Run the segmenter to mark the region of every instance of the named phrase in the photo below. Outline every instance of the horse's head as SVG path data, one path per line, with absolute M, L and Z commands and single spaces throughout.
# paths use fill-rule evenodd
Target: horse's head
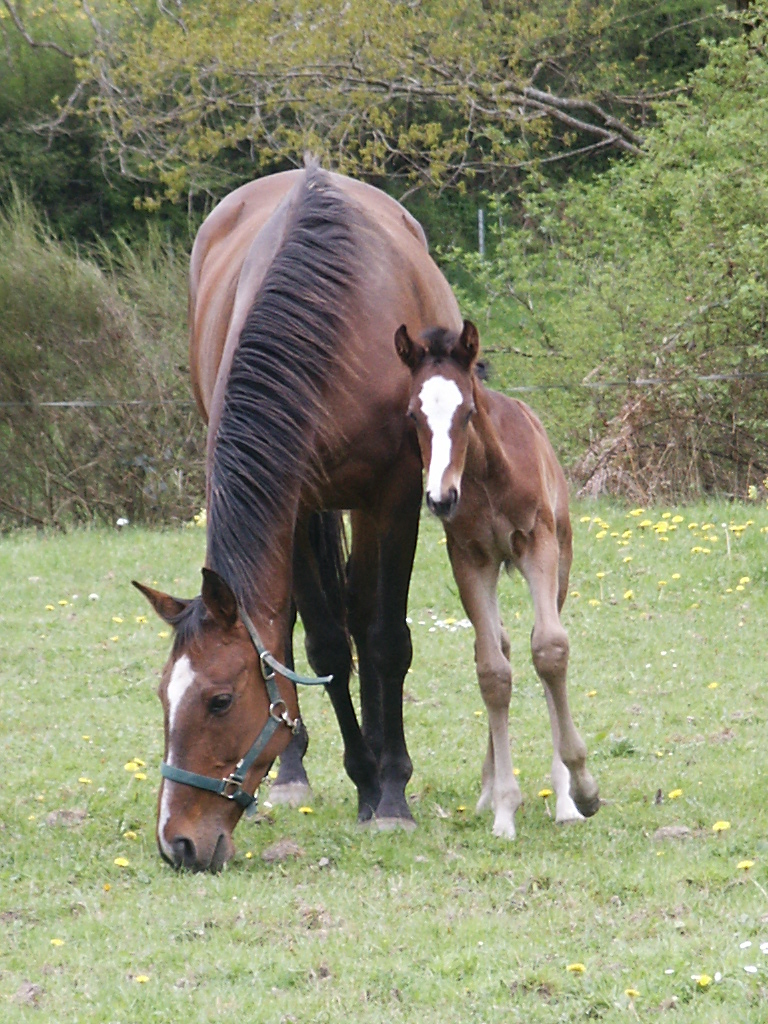
M 214 572 L 204 569 L 201 595 L 188 602 L 135 583 L 163 620 L 175 628 L 174 644 L 160 681 L 159 694 L 164 709 L 165 753 L 158 803 L 157 840 L 162 857 L 177 868 L 217 871 L 234 855 L 232 833 L 245 807 L 255 806 L 251 796 L 291 735 L 280 723 L 291 724 L 287 708 L 276 693 L 269 693 L 260 658 L 231 588 Z
M 395 333 L 395 347 L 400 358 L 413 374 L 408 414 L 415 424 L 424 467 L 427 473 L 426 500 L 428 508 L 442 520 L 450 520 L 457 509 L 468 445 L 470 421 L 475 411 L 473 392 L 473 369 L 479 348 L 478 331 L 469 321 L 465 321 L 460 335 L 439 328 L 428 332 L 418 340 L 411 339 L 404 324 Z

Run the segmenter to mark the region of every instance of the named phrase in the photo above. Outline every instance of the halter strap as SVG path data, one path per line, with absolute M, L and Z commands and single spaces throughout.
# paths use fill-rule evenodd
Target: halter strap
M 300 729 L 301 718 L 291 719 L 286 704 L 279 691 L 275 677 L 277 673 L 295 683 L 309 685 L 324 685 L 332 682 L 333 676 L 307 677 L 296 673 L 279 662 L 264 646 L 252 621 L 241 606 L 238 610 L 241 619 L 258 654 L 270 703 L 268 720 L 247 752 L 230 775 L 221 780 L 189 771 L 163 761 L 160 768 L 162 776 L 168 780 L 212 792 L 237 803 L 248 817 L 254 816 L 258 809 L 258 790 L 252 795 L 242 788 L 248 772 L 281 724 L 287 726 L 294 734 Z

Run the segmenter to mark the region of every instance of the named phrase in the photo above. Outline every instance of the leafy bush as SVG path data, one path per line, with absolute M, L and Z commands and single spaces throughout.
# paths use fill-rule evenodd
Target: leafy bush
M 493 259 L 472 266 L 482 291 L 464 295 L 466 308 L 490 317 L 488 334 L 493 349 L 503 332 L 502 385 L 520 378 L 569 382 L 575 390 L 548 392 L 536 403 L 568 452 L 573 470 L 588 493 L 621 492 L 639 500 L 704 491 L 743 493 L 768 472 L 767 382 L 768 236 L 768 172 L 763 153 L 768 130 L 768 3 L 750 6 L 751 26 L 742 35 L 708 47 L 709 62 L 691 76 L 687 92 L 658 106 L 659 125 L 649 133 L 645 158 L 617 165 L 593 182 L 530 197 L 525 224 L 510 228 L 490 219 L 499 236 Z M 593 386 L 588 400 L 582 384 Z
M 202 426 L 191 400 L 186 367 L 185 302 L 186 260 L 162 250 L 156 238 L 140 254 L 123 246 L 111 257 L 106 271 L 52 239 L 28 204 L 18 198 L 0 221 L 0 312 L 4 334 L 0 350 L 0 470 L 4 483 L 0 500 L 0 527 L 27 524 L 66 526 L 73 523 L 122 517 L 151 521 L 190 516 L 200 503 L 202 491 Z M 75 400 L 79 406 L 50 405 Z

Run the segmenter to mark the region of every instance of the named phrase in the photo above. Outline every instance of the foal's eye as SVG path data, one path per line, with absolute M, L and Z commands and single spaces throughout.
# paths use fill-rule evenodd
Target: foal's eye
M 221 715 L 228 711 L 232 704 L 233 698 L 231 694 L 220 694 L 215 696 L 209 701 L 208 708 L 209 712 L 215 715 Z

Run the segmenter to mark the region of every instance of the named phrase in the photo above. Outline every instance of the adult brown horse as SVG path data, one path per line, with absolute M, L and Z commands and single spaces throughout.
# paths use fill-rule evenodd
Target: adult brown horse
M 551 774 L 556 797 L 556 821 L 566 822 L 594 814 L 599 808 L 598 788 L 586 767 L 586 748 L 572 721 L 565 684 L 570 643 L 559 616 L 566 596 L 573 553 L 566 481 L 541 423 L 526 404 L 485 388 L 474 371 L 479 348 L 477 330 L 467 321 L 460 332 L 437 329 L 413 340 L 406 326 L 399 327 L 394 340 L 399 356 L 412 373 L 412 394 L 408 414 L 415 424 L 427 476 L 426 495 L 428 507 L 443 521 L 451 564 L 464 608 L 476 631 L 475 656 L 479 685 L 489 715 L 489 737 L 477 810 L 494 809 L 494 835 L 515 837 L 514 815 L 522 800 L 510 757 L 508 722 L 511 689 L 510 644 L 499 615 L 497 588 L 501 566 L 518 568 L 526 580 L 533 600 L 535 620 L 531 638 L 532 661 L 544 687 L 550 718 L 554 750 Z
M 299 727 L 298 701 L 289 670 L 277 660 L 289 649 L 293 597 L 304 622 L 312 668 L 334 678 L 328 688 L 344 739 L 346 768 L 358 790 L 358 819 L 375 818 L 381 826 L 414 824 L 404 793 L 412 769 L 403 733 L 402 686 L 412 655 L 405 615 L 422 492 L 420 454 L 405 417 L 411 378 L 395 354 L 391 337 L 404 319 L 418 331 L 437 324 L 455 330 L 462 324 L 452 291 L 427 252 L 423 231 L 399 204 L 375 188 L 312 166 L 248 183 L 223 199 L 200 228 L 190 259 L 190 365 L 197 402 L 208 421 L 207 549 L 200 596 L 188 601 L 140 586 L 160 616 L 176 629 L 159 690 L 165 718 L 165 756 L 158 805 L 157 839 L 162 854 L 172 865 L 217 871 L 234 853 L 232 831 L 269 768 Z M 351 544 L 347 573 L 348 626 L 357 650 L 362 716 L 361 732 L 349 695 L 350 647 L 313 549 L 310 526 L 317 509 L 351 509 Z

